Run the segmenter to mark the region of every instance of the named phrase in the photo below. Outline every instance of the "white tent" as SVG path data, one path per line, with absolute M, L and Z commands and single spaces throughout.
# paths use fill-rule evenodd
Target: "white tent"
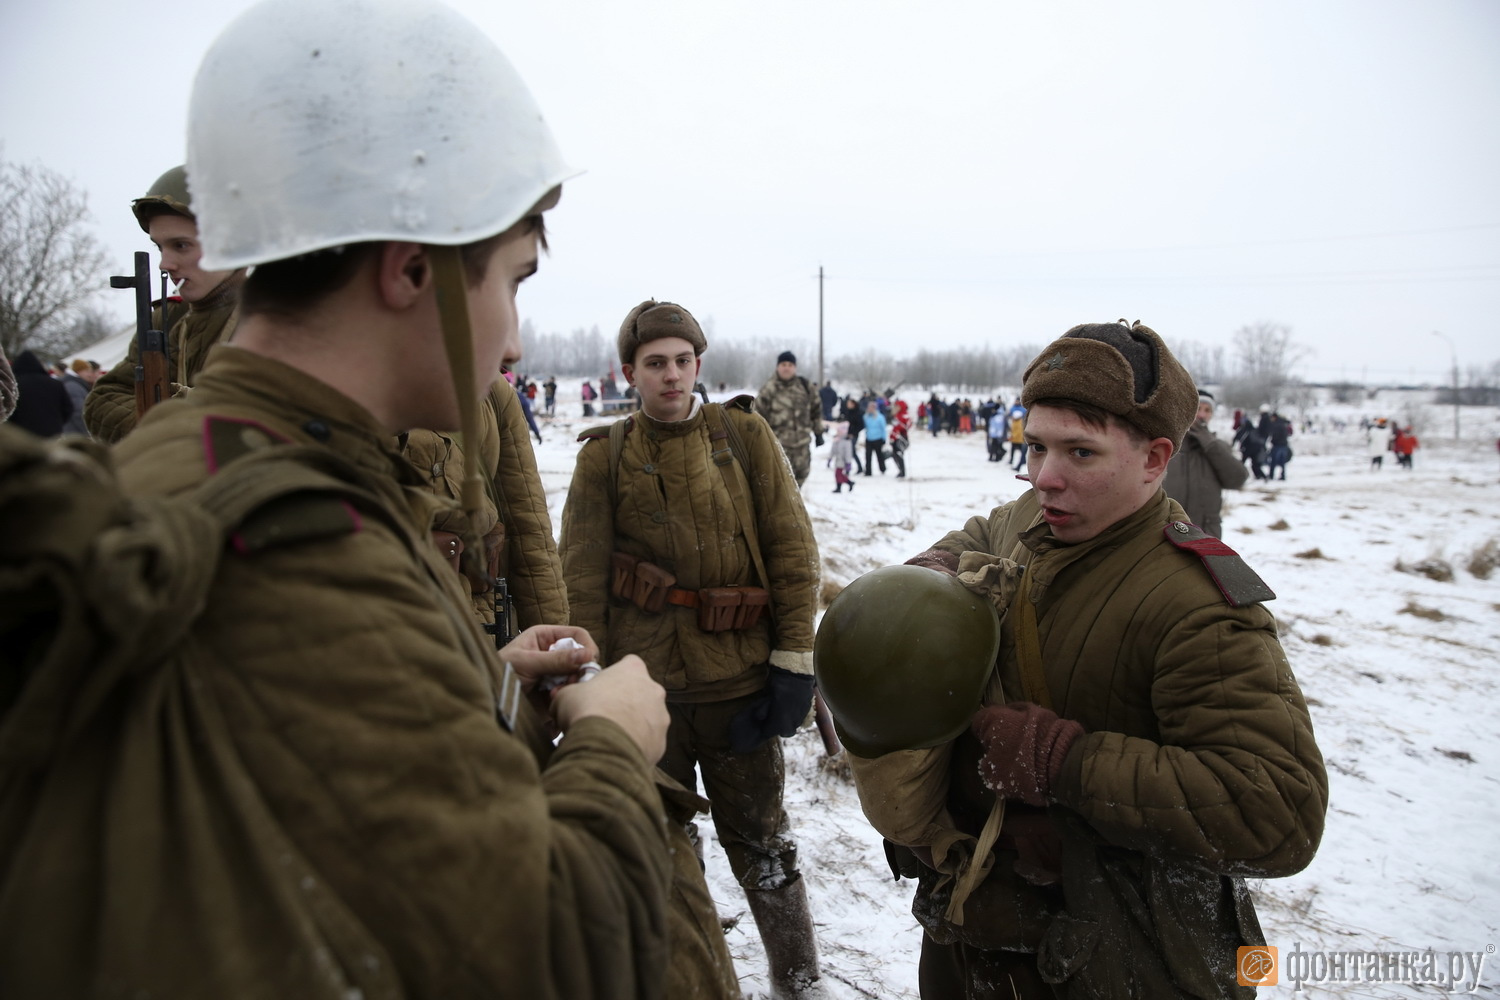
M 135 325 L 131 325 L 97 343 L 84 348 L 63 359 L 65 363 L 71 365 L 73 360 L 80 358 L 97 362 L 107 371 L 111 369 L 120 361 L 126 357 L 131 340 L 135 333 Z

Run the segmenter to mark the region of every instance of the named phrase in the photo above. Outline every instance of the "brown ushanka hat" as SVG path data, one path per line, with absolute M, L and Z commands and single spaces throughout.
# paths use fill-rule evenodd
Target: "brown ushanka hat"
M 1164 436 L 1178 448 L 1196 416 L 1199 394 L 1194 382 L 1155 332 L 1138 321 L 1131 325 L 1122 320 L 1116 323 L 1085 324 L 1074 327 L 1042 351 L 1024 373 L 1022 404 L 1029 409 L 1039 400 L 1062 399 L 1094 405 L 1126 421 L 1153 439 Z
M 640 345 L 664 337 L 681 337 L 693 346 L 695 355 L 700 355 L 707 349 L 706 339 L 696 319 L 684 308 L 676 304 L 648 299 L 632 309 L 623 322 L 618 337 L 618 352 L 622 364 L 633 364 L 635 354 Z

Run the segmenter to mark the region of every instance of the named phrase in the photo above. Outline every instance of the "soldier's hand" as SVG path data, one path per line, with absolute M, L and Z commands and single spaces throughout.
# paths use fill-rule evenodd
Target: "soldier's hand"
M 553 625 L 537 625 L 524 630 L 501 650 L 501 658 L 508 662 L 522 683 L 523 690 L 530 691 L 541 678 L 551 676 L 572 676 L 585 663 L 598 658 L 599 649 L 587 630 L 575 626 Z M 550 647 L 562 638 L 572 638 L 581 648 L 551 650 Z
M 1061 718 L 1051 710 L 1030 702 L 1013 702 L 1008 704 L 983 707 L 973 718 L 970 728 L 982 744 L 983 752 L 978 765 L 979 775 L 986 786 L 1007 798 L 1019 799 L 1030 805 L 1041 807 L 1049 803 L 1053 783 L 1057 780 L 1069 750 L 1084 733 L 1083 727 L 1075 721 Z
M 824 435 L 820 433 L 815 433 L 814 437 L 815 441 L 815 447 L 821 447 L 824 443 Z
M 813 702 L 815 681 L 813 676 L 771 666 L 768 671 L 767 685 L 759 698 L 741 710 L 731 719 L 728 732 L 731 751 L 748 754 L 774 737 L 792 737 L 811 712 Z
M 904 564 L 919 566 L 952 576 L 958 576 L 958 557 L 954 554 L 938 549 L 929 549 L 907 560 Z
M 666 708 L 664 689 L 651 678 L 643 661 L 633 654 L 624 657 L 587 683 L 568 685 L 555 691 L 553 705 L 555 717 L 563 732 L 581 719 L 591 716 L 602 716 L 620 725 L 641 750 L 648 762 L 654 764 L 663 756 L 670 719 Z

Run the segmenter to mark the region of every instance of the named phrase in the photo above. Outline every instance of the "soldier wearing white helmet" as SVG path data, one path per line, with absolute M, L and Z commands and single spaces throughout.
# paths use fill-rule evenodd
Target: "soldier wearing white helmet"
M 116 451 L 123 482 L 141 495 L 197 491 L 236 461 L 319 471 L 329 486 L 287 497 L 257 513 L 211 581 L 189 637 L 207 666 L 202 696 L 215 702 L 242 768 L 290 846 L 318 877 L 302 880 L 320 930 L 338 927 L 354 949 L 271 955 L 262 943 L 287 933 L 260 911 L 246 912 L 226 955 L 184 949 L 122 960 L 144 970 L 126 986 L 155 995 L 525 997 L 658 996 L 669 986 L 669 950 L 683 937 L 681 895 L 707 890 L 676 871 L 655 770 L 668 725 L 662 690 L 633 655 L 593 678 L 582 667 L 598 653 L 587 631 L 567 626 L 530 627 L 497 655 L 468 612 L 467 592 L 427 538 L 435 500 L 414 484 L 394 444 L 397 432 L 418 427 L 474 433 L 477 403 L 499 368 L 520 358 L 515 291 L 537 267 L 543 220 L 570 174 L 527 88 L 495 45 L 470 23 L 432 0 L 264 0 L 231 23 L 206 54 L 191 93 L 187 166 L 208 269 L 250 268 L 234 342 L 214 348 L 191 396 L 155 407 Z M 716 923 L 703 946 L 731 987 L 735 978 Z M 476 468 L 463 487 L 468 509 L 484 496 Z M 567 735 L 558 750 L 541 733 L 549 724 Z M 730 987 L 710 983 L 700 995 L 725 996 Z M 581 648 L 550 651 L 563 638 Z

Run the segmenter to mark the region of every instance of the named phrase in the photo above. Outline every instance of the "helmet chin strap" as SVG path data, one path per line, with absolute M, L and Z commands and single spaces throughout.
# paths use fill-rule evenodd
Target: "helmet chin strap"
M 472 331 L 467 308 L 467 286 L 459 247 L 427 245 L 427 249 L 433 268 L 441 328 L 460 416 L 460 432 L 464 442 L 478 442 L 480 438 L 478 421 L 479 401 L 476 397 Z M 489 582 L 484 545 L 476 530 L 486 493 L 482 475 L 475 457 L 466 455 L 460 500 L 467 524 L 463 537 L 464 547 L 461 557 L 466 575 Z

